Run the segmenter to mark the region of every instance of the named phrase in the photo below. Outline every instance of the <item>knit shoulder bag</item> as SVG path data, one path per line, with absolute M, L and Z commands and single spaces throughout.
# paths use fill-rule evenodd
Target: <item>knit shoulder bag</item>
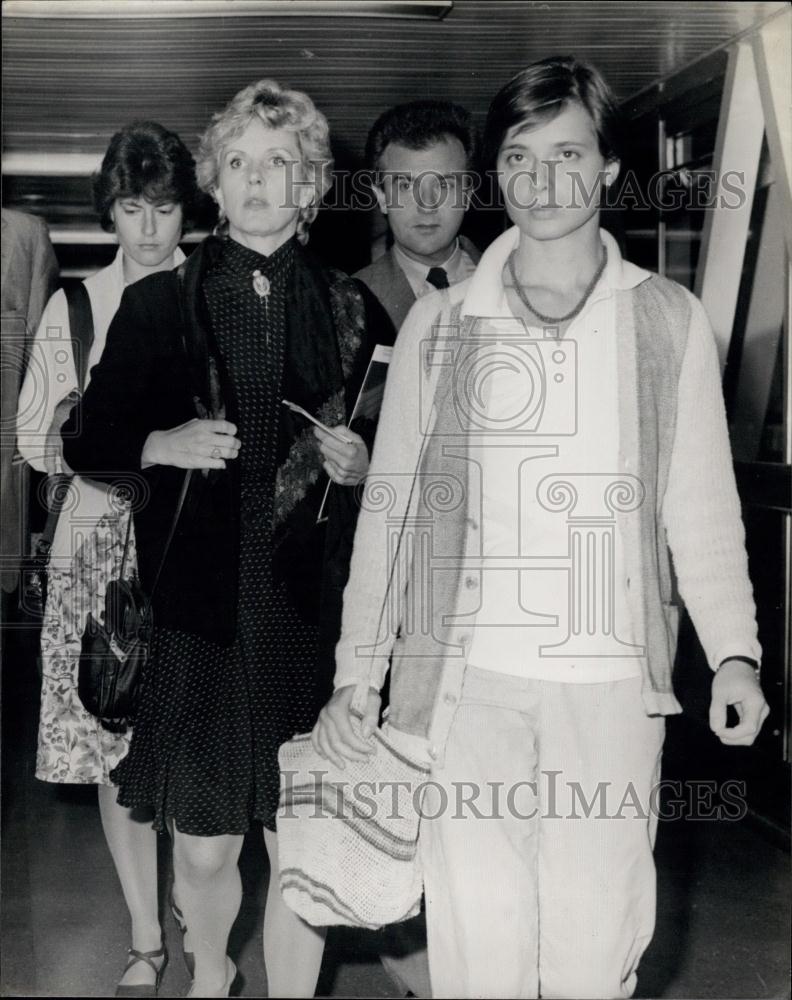
M 397 748 L 387 726 L 371 735 L 375 752 L 363 761 L 346 760 L 343 771 L 314 751 L 309 734 L 298 735 L 280 747 L 281 788 L 277 820 L 280 890 L 287 905 L 312 926 L 343 925 L 374 929 L 412 917 L 419 911 L 424 882 L 417 852 L 421 793 L 430 773 L 428 765 Z M 352 705 L 353 718 L 360 720 L 368 689 L 366 684 L 357 686 Z

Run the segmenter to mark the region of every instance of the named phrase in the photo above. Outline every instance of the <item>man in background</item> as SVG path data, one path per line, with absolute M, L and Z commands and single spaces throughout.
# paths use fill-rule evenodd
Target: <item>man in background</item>
M 460 106 L 447 101 L 423 100 L 392 107 L 381 115 L 368 134 L 365 160 L 374 174 L 374 190 L 380 208 L 389 225 L 394 244 L 382 256 L 356 274 L 382 303 L 394 325 L 394 337 L 416 299 L 430 292 L 460 282 L 472 274 L 481 254 L 467 238 L 458 235 L 469 203 L 472 186 L 471 166 L 475 150 L 475 133 L 469 113 Z
M 471 241 L 459 234 L 472 193 L 472 165 L 475 152 L 475 133 L 470 114 L 460 106 L 447 101 L 423 100 L 391 107 L 379 117 L 371 129 L 366 144 L 366 161 L 374 176 L 374 191 L 381 211 L 387 221 L 393 244 L 385 253 L 355 275 L 379 300 L 393 324 L 391 344 L 415 301 L 428 293 L 459 283 L 473 274 L 481 255 Z M 383 930 L 382 963 L 402 992 L 420 997 L 431 997 L 424 915 Z
M 34 335 L 45 305 L 57 286 L 59 271 L 58 264 L 43 220 L 25 213 L 2 208 L 2 336 L 2 404 L 0 434 L 1 477 L 0 584 L 2 588 L 2 621 L 5 626 L 13 615 L 13 595 L 19 583 L 19 564 L 28 547 L 26 499 L 27 467 L 22 463 L 14 463 L 18 395 Z

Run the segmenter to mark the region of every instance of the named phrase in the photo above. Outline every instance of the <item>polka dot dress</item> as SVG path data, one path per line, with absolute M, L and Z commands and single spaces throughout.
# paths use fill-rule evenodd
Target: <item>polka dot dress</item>
M 113 773 L 120 786 L 119 801 L 122 805 L 155 807 L 155 826 L 160 830 L 171 817 L 181 832 L 199 836 L 245 833 L 254 817 L 274 830 L 279 786 L 277 751 L 281 743 L 314 724 L 324 689 L 317 674 L 317 629 L 304 624 L 290 604 L 284 586 L 274 583 L 271 572 L 272 518 L 281 389 L 286 344 L 285 293 L 294 259 L 294 243 L 290 240 L 267 259 L 228 238 L 215 268 L 206 276 L 204 290 L 215 335 L 237 400 L 241 474 L 240 580 L 237 640 L 225 649 L 192 634 L 157 629 L 129 755 Z M 266 301 L 255 292 L 252 278 L 257 269 L 270 285 Z

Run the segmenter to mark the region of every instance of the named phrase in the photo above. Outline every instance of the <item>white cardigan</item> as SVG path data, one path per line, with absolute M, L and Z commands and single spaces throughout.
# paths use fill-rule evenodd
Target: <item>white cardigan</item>
M 699 301 L 687 293 L 690 301 L 690 322 L 678 386 L 677 429 L 661 513 L 674 560 L 679 590 L 689 610 L 713 671 L 730 655 L 760 659 L 752 591 L 748 575 L 739 502 L 735 487 L 716 350 L 709 322 Z M 468 294 L 476 282 L 475 278 L 416 301 L 399 334 L 391 363 L 368 482 L 394 483 L 395 501 L 385 514 L 376 508 L 376 497 L 367 497 L 359 518 L 344 605 L 341 638 L 337 647 L 336 688 L 362 681 L 381 687 L 399 627 L 381 614 L 391 580 L 393 561 L 387 547 L 387 522 L 400 522 L 406 513 L 409 490 L 400 485 L 412 481 L 418 467 L 426 433 L 432 429 L 425 422 L 431 408 L 439 369 L 426 370 L 421 348 L 453 306 L 461 301 L 463 316 Z M 622 452 L 637 455 L 637 413 L 620 423 Z M 484 255 L 478 271 L 492 263 L 491 255 L 505 256 L 516 238 L 511 230 L 498 239 Z M 672 695 L 660 711 L 676 711 Z

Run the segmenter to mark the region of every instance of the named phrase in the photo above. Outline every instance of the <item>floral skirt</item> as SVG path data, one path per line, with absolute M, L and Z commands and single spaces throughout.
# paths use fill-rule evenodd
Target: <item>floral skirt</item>
M 36 767 L 36 777 L 47 782 L 91 784 L 112 784 L 109 774 L 128 753 L 132 732 L 110 733 L 86 710 L 78 697 L 77 680 L 82 637 L 89 612 L 98 620 L 103 620 L 107 583 L 120 575 L 128 516 L 106 515 L 93 526 L 86 528 L 70 560 L 56 560 L 48 569 L 46 604 L 41 638 L 42 684 Z M 135 533 L 131 531 L 125 576 L 133 576 L 136 569 Z

